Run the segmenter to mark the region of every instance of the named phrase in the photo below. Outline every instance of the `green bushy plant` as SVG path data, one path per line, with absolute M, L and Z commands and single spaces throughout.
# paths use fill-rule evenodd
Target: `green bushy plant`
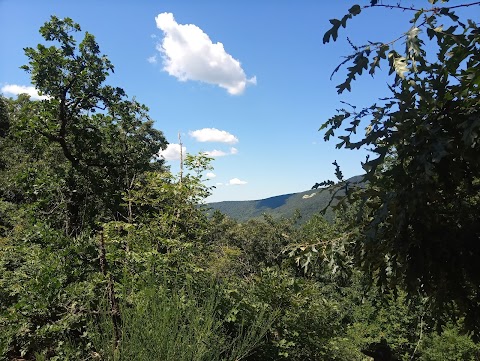
M 43 224 L 35 224 L 23 231 L 15 237 L 4 239 L 0 245 L 0 359 L 6 360 L 17 357 L 33 357 L 34 353 L 39 353 L 62 360 L 64 346 L 71 338 L 78 341 L 77 347 L 83 351 L 90 350 L 89 339 L 90 335 L 85 331 L 89 312 L 89 306 L 96 298 L 99 291 L 100 279 L 97 264 L 95 242 L 89 237 L 79 237 L 72 239 L 65 237 L 62 232 L 56 231 Z
M 475 361 L 480 359 L 480 344 L 474 342 L 469 334 L 462 334 L 459 326 L 450 323 L 445 326 L 440 334 L 434 333 L 427 335 L 421 344 L 420 351 L 420 361 L 427 361 L 446 360 L 453 361 Z
M 183 288 L 176 288 L 169 289 L 155 281 L 150 281 L 138 292 L 132 305 L 125 301 L 121 302 L 122 325 L 122 337 L 117 348 L 113 342 L 113 327 L 106 313 L 98 326 L 99 330 L 96 347 L 102 360 L 175 361 L 230 361 L 243 360 L 258 347 L 274 318 L 264 312 L 259 313 L 253 323 L 247 326 L 242 324 L 232 332 L 227 332 L 225 321 L 219 313 L 220 295 L 214 285 L 199 296 L 195 288 L 188 285 Z

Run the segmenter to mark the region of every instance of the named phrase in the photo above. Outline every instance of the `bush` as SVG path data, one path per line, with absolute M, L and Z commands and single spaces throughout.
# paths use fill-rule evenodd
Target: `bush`
M 447 324 L 444 328 L 441 334 L 432 334 L 427 336 L 420 349 L 421 355 L 420 360 L 425 361 L 447 360 L 452 361 L 474 361 L 480 359 L 480 345 L 475 343 L 468 334 L 461 334 L 458 326 Z
M 225 322 L 219 314 L 219 306 L 220 302 L 219 293 L 212 288 L 199 298 L 192 287 L 170 290 L 165 287 L 154 285 L 158 282 L 152 282 L 144 288 L 136 297 L 136 303 L 130 304 L 124 300 L 121 304 L 122 326 L 122 336 L 117 349 L 113 344 L 114 335 L 113 324 L 105 311 L 102 320 L 98 325 L 97 349 L 102 360 L 171 361 L 212 361 L 221 360 L 230 361 L 241 360 L 250 354 L 259 345 L 274 319 L 265 313 L 260 313 L 254 322 L 248 328 L 242 325 L 230 334 L 226 331 Z
M 0 359 L 7 360 L 19 357 L 30 358 L 37 352 L 51 358 L 55 355 L 60 359 L 66 359 L 64 352 L 66 343 L 71 339 L 77 340 L 77 350 L 86 351 L 90 349 L 89 340 L 90 336 L 86 329 L 90 304 L 96 299 L 100 282 L 97 266 L 95 243 L 88 237 L 66 238 L 62 234 L 43 225 L 37 224 L 0 244 Z

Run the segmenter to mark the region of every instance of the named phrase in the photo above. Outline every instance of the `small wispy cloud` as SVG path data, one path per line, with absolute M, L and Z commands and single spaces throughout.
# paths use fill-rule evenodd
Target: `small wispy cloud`
M 220 157 L 228 155 L 229 154 L 223 151 L 219 150 L 214 149 L 216 150 L 208 151 L 203 152 L 209 157 Z
M 189 135 L 199 142 L 217 142 L 233 144 L 238 143 L 239 139 L 232 134 L 224 130 L 220 130 L 215 128 L 204 128 L 199 130 L 189 131 Z
M 148 57 L 147 60 L 150 64 L 156 64 L 157 62 L 157 56 L 155 55 Z
M 229 151 L 230 152 L 227 152 L 220 150 L 215 149 L 211 151 L 206 151 L 203 153 L 209 157 L 220 157 L 229 155 L 233 155 L 238 153 L 238 151 L 236 148 L 232 147 L 231 147 Z
M 234 178 L 229 180 L 228 185 L 243 185 L 247 184 L 247 182 L 239 179 L 238 178 Z
M 181 148 L 184 156 L 186 153 L 186 147 L 180 147 L 180 144 L 173 143 L 169 143 L 171 144 L 168 144 L 166 149 L 162 150 L 159 151 L 158 155 L 168 161 L 176 160 L 180 160 L 181 156 Z
M 41 100 L 49 99 L 49 96 L 43 95 L 39 95 L 38 91 L 32 86 L 25 86 L 13 84 L 6 84 L 0 89 L 2 93 L 7 94 L 13 95 L 17 96 L 21 94 L 28 94 L 32 99 Z
M 170 75 L 175 77 L 181 81 L 194 80 L 216 85 L 227 90 L 228 94 L 237 95 L 242 94 L 248 84 L 256 84 L 256 76 L 248 79 L 239 61 L 226 52 L 222 43 L 213 43 L 209 36 L 200 28 L 193 24 L 181 24 L 177 23 L 172 13 L 160 13 L 155 19 L 157 27 L 163 31 L 164 35 L 163 40 L 157 44 L 157 50 L 163 55 L 164 70 Z
M 215 174 L 211 172 L 207 173 L 206 176 L 210 179 L 212 179 L 216 177 L 216 174 Z

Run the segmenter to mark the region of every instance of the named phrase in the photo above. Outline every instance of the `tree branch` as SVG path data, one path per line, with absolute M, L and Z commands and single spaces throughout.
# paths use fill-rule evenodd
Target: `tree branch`
M 414 6 L 409 7 L 401 6 L 398 2 L 396 5 L 380 4 L 367 5 L 363 7 L 364 9 L 369 8 L 379 7 L 383 8 L 403 10 L 404 11 L 413 11 L 417 12 L 419 11 L 428 12 L 432 12 L 436 13 L 440 11 L 442 9 L 446 9 L 450 10 L 453 9 L 473 6 L 478 5 L 480 5 L 480 1 L 470 3 L 466 4 L 461 4 L 453 6 L 447 7 L 432 7 L 431 9 L 417 8 L 412 7 Z

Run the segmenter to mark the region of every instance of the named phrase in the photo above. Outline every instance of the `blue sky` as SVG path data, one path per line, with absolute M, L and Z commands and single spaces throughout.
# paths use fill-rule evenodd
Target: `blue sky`
M 371 9 L 354 18 L 336 43 L 322 44 L 323 33 L 329 28 L 329 19 L 342 17 L 356 1 L 292 1 L 280 0 L 206 1 L 192 0 L 120 1 L 0 0 L 0 87 L 5 96 L 12 96 L 23 87 L 31 86 L 28 74 L 18 68 L 27 62 L 22 48 L 40 43 L 39 27 L 52 15 L 71 18 L 96 37 L 102 51 L 115 65 L 115 73 L 106 82 L 125 89 L 127 94 L 148 106 L 156 127 L 163 131 L 171 145 L 165 154 L 175 173 L 178 169 L 178 161 L 174 160 L 179 131 L 188 154 L 203 151 L 215 156 L 213 174 L 207 184 L 216 186 L 209 201 L 260 199 L 276 195 L 307 190 L 318 181 L 333 178 L 333 161 L 337 159 L 346 177 L 363 173 L 360 164 L 367 153 L 335 149 L 335 140 L 325 143 L 318 129 L 345 101 L 361 106 L 367 106 L 386 93 L 387 77 L 382 75 L 373 80 L 366 76 L 355 82 L 352 93 L 337 95 L 335 86 L 343 80 L 342 73 L 329 80 L 333 69 L 351 49 L 345 39 L 346 34 L 355 44 L 362 44 L 367 40 L 392 40 L 408 30 L 410 14 L 382 9 Z M 404 49 L 400 42 L 398 51 Z

